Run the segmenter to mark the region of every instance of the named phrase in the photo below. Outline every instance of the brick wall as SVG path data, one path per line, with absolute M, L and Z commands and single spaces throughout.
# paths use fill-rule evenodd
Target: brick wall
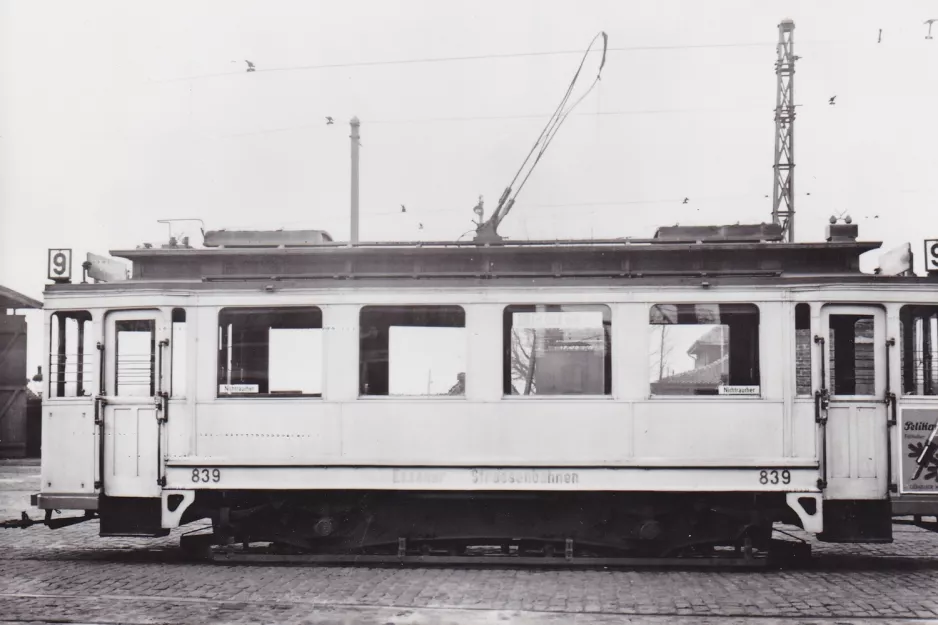
M 853 370 L 846 375 L 852 374 L 855 379 L 855 391 L 851 394 L 862 395 L 871 395 L 875 393 L 874 347 L 873 338 L 873 326 L 872 321 L 866 320 L 856 322 L 855 331 L 855 353 Z M 847 381 L 842 374 L 839 380 L 836 368 L 836 349 L 835 332 L 831 330 L 828 342 L 829 347 L 828 384 L 832 394 L 845 393 L 841 389 L 846 385 Z
M 796 393 L 800 395 L 808 394 L 812 394 L 811 373 L 811 364 L 813 344 L 812 343 L 812 337 L 810 329 L 798 329 L 796 332 Z
M 860 321 L 857 325 L 854 366 L 852 372 L 856 380 L 856 395 L 867 395 L 875 393 L 874 364 L 874 345 L 872 341 L 872 325 Z M 796 393 L 802 395 L 812 393 L 811 374 L 811 365 L 814 348 L 810 329 L 796 329 Z M 835 395 L 838 391 L 838 381 L 835 363 L 836 349 L 833 331 L 828 342 L 830 356 L 826 375 L 828 387 Z M 840 385 L 842 389 L 846 380 L 841 380 Z

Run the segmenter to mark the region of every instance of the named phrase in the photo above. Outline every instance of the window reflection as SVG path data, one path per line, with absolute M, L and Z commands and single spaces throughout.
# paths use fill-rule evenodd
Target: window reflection
M 538 305 L 534 306 L 510 306 L 506 308 L 504 320 L 505 344 L 504 394 L 509 395 L 602 395 L 611 393 L 611 311 L 606 305 Z
M 656 395 L 760 395 L 758 330 L 759 326 L 759 310 L 755 305 L 729 304 L 661 304 L 652 307 L 650 313 L 651 335 L 649 361 L 651 392 Z

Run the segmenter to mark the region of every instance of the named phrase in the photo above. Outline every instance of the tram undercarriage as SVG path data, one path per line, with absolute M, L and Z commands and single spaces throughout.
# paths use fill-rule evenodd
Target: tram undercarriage
M 799 525 L 798 517 L 786 504 L 784 494 L 746 493 L 714 494 L 672 493 L 470 493 L 362 491 L 354 492 L 201 492 L 183 518 L 185 522 L 207 517 L 212 520 L 212 534 L 191 534 L 183 539 L 183 547 L 193 552 L 215 545 L 241 545 L 240 555 L 263 553 L 269 558 L 306 556 L 319 561 L 445 560 L 496 556 L 513 561 L 541 558 L 542 564 L 550 560 L 638 559 L 660 561 L 679 558 L 751 559 L 755 553 L 767 553 L 773 548 L 772 527 L 775 522 Z

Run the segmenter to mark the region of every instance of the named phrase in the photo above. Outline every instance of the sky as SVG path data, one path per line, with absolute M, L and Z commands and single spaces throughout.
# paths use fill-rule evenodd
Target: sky
M 468 230 L 480 194 L 490 212 L 561 98 L 586 48 L 600 30 L 608 34 L 610 48 L 600 81 L 568 118 L 499 230 L 511 239 L 650 236 L 659 225 L 768 221 L 771 211 L 777 24 L 793 18 L 796 67 L 795 181 L 798 241 L 820 241 L 830 215 L 851 214 L 863 239 L 882 240 L 888 247 L 911 241 L 920 272 L 922 239 L 938 237 L 938 176 L 938 26 L 929 41 L 924 20 L 938 17 L 938 2 L 662 0 L 291 1 L 111 2 L 0 0 L 0 284 L 40 300 L 45 285 L 47 248 L 73 248 L 77 280 L 84 255 L 166 241 L 168 228 L 157 219 L 199 218 L 207 228 L 324 228 L 340 241 L 349 237 L 349 118 L 361 118 L 361 240 L 453 240 Z M 596 74 L 598 55 L 590 55 L 575 94 L 581 94 Z M 42 360 L 36 322 L 30 330 L 30 371 Z M 866 270 L 877 265 L 874 253 L 864 260 Z M 173 233 L 193 234 L 192 224 Z

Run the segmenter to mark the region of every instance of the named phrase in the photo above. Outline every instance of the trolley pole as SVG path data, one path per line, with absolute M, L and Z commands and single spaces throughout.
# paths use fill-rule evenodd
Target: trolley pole
M 360 122 L 357 117 L 353 117 L 350 122 L 351 130 L 350 138 L 351 140 L 351 227 L 350 242 L 354 244 L 359 242 L 359 174 Z

